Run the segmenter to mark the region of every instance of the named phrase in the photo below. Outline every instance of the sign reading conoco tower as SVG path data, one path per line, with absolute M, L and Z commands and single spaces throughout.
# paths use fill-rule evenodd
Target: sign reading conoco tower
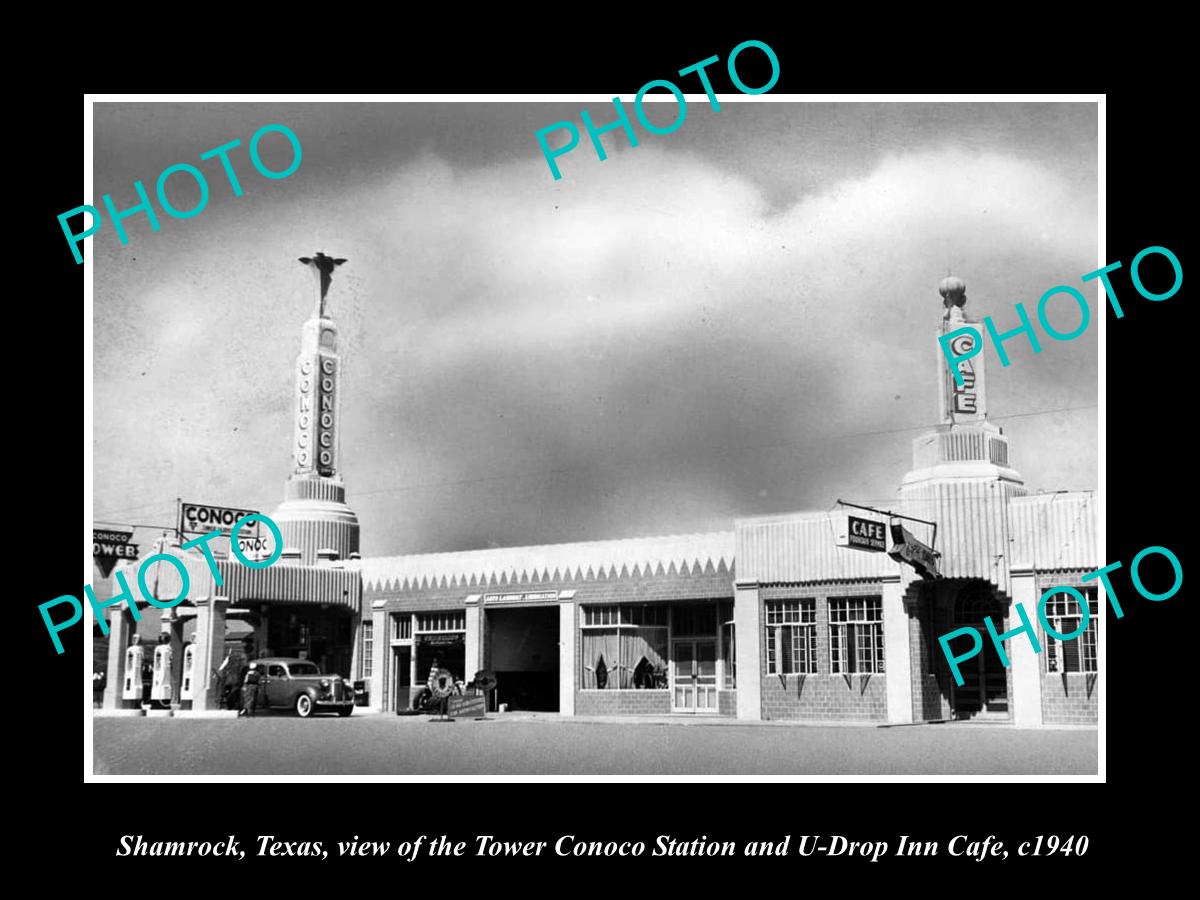
M 345 558 L 359 549 L 358 519 L 345 503 L 345 490 L 339 471 L 340 357 L 338 353 L 338 332 L 327 305 L 334 269 L 348 261 L 320 253 L 298 260 L 312 271 L 316 289 L 316 301 L 312 316 L 304 324 L 296 369 L 293 447 L 293 471 L 285 487 L 285 501 L 273 515 L 284 537 L 285 549 L 299 549 L 302 564 L 315 564 L 319 551 L 324 558 Z

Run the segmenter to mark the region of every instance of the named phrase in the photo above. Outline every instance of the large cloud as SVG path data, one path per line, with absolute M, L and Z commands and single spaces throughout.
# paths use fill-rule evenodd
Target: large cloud
M 99 326 L 97 422 L 97 509 L 128 507 L 147 494 L 124 471 L 149 472 L 155 488 L 272 508 L 288 468 L 291 363 L 311 297 L 295 255 L 320 248 L 352 259 L 338 274 L 333 301 L 346 355 L 342 464 L 370 553 L 721 527 L 729 516 L 829 503 L 835 496 L 889 497 L 907 466 L 908 434 L 842 437 L 932 421 L 936 414 L 936 284 L 949 264 L 969 281 L 969 311 L 1014 323 L 1013 302 L 1033 302 L 1053 283 L 1075 283 L 1094 261 L 1095 204 L 1032 160 L 954 149 L 889 156 L 868 172 L 778 209 L 749 178 L 686 153 L 645 145 L 573 167 L 570 177 L 554 183 L 528 161 L 466 169 L 430 155 L 344 190 L 295 200 L 282 216 L 247 214 L 197 242 L 190 266 L 138 282 L 122 269 L 97 279 L 98 310 L 104 291 L 128 291 L 131 314 L 120 329 Z M 1094 402 L 1094 330 L 1077 342 L 1054 345 L 1038 356 L 1012 348 L 1013 367 L 991 373 L 993 415 Z M 1030 480 L 1051 487 L 1090 487 L 1095 463 L 1084 446 L 1082 459 L 1054 460 L 1015 448 Z M 1094 428 L 1094 416 L 1079 414 L 1055 427 Z M 1026 430 L 1034 440 L 1050 435 L 1050 421 Z M 141 366 L 119 351 L 142 347 Z

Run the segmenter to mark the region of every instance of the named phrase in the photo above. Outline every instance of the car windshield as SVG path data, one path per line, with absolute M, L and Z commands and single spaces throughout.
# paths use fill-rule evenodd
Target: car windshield
M 290 673 L 294 676 L 314 676 L 320 674 L 318 667 L 315 664 L 306 662 L 297 662 L 289 665 Z

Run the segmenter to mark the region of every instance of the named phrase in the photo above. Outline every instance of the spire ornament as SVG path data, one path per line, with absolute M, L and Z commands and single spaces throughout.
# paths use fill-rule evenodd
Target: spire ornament
M 348 261 L 344 258 L 331 258 L 319 250 L 313 258 L 306 257 L 298 259 L 301 263 L 309 267 L 315 277 L 318 291 L 317 309 L 319 318 L 328 318 L 325 307 L 325 300 L 329 290 L 334 269 Z

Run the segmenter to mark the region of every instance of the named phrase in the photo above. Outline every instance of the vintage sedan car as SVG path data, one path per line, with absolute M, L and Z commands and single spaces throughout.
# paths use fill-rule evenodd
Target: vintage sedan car
M 275 709 L 293 709 L 301 717 L 308 717 L 317 712 L 335 711 L 342 717 L 351 715 L 354 705 L 354 687 L 338 675 L 323 675 L 313 661 L 290 658 L 266 658 L 256 660 L 260 676 L 258 706 Z

